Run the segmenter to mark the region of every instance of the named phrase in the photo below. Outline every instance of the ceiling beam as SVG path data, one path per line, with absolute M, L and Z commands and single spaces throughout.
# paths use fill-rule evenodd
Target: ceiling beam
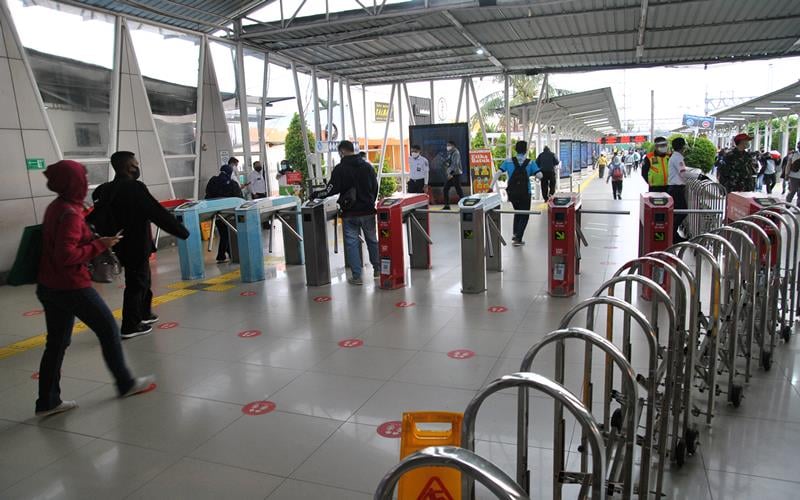
M 476 51 L 480 51 L 487 56 L 488 60 L 497 67 L 501 69 L 505 69 L 502 63 L 495 57 L 491 54 L 489 50 L 466 29 L 464 25 L 460 22 L 448 11 L 442 11 L 442 15 L 450 21 L 457 29 L 462 36 L 476 48 Z
M 638 33 L 638 39 L 636 49 L 636 57 L 637 61 L 641 60 L 644 54 L 645 37 L 647 20 L 648 4 L 648 0 L 642 0 L 639 24 Z

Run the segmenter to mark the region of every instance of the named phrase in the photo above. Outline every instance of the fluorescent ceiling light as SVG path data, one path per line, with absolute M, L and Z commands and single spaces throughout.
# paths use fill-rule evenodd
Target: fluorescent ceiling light
M 771 112 L 761 111 L 744 111 L 740 113 L 742 114 L 751 115 L 769 115 L 773 114 Z
M 746 119 L 742 117 L 727 116 L 725 117 L 719 117 L 722 119 L 726 120 L 743 121 Z
M 800 101 L 791 101 L 788 100 L 784 101 L 770 101 L 771 104 L 800 104 Z
M 789 110 L 792 108 L 782 107 L 755 107 L 756 110 Z
M 482 55 L 484 54 L 484 50 L 482 48 L 478 48 L 476 51 L 477 56 L 478 55 Z
M 595 113 L 601 112 L 605 111 L 602 109 L 596 109 L 594 110 L 586 111 L 575 113 L 570 113 L 570 116 L 577 116 Z
M 608 122 L 608 118 L 597 118 L 599 119 L 586 120 L 585 119 L 583 123 L 587 124 L 594 123 L 601 123 Z

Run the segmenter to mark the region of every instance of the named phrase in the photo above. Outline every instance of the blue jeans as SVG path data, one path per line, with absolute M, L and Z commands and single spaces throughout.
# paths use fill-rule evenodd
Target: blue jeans
M 74 290 L 54 290 L 38 285 L 36 293 L 44 308 L 47 331 L 46 343 L 40 364 L 39 387 L 39 395 L 36 405 L 36 411 L 46 411 L 54 408 L 61 404 L 60 391 L 60 373 L 65 353 L 70 344 L 74 323 L 76 317 L 94 331 L 100 342 L 105 362 L 115 379 L 118 392 L 122 394 L 126 392 L 133 386 L 134 382 L 125 362 L 121 345 L 119 328 L 109 308 L 93 287 Z
M 376 219 L 375 215 L 366 215 L 368 216 L 347 217 L 343 218 L 343 231 L 346 261 L 352 272 L 353 278 L 360 278 L 362 271 L 362 263 L 360 251 L 360 245 L 359 234 L 363 231 L 364 237 L 367 247 L 371 264 L 375 270 L 380 268 L 378 249 L 378 244 L 376 232 Z

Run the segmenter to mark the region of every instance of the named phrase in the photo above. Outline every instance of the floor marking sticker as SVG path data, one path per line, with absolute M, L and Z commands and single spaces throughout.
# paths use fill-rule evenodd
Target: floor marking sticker
M 457 349 L 447 353 L 447 356 L 453 359 L 460 359 L 458 360 L 468 359 L 475 356 L 475 352 L 471 350 L 465 349 Z
M 276 405 L 274 402 L 263 400 L 259 401 L 253 401 L 242 407 L 241 412 L 246 415 L 253 416 L 263 415 L 271 412 L 276 409 Z
M 346 339 L 339 342 L 338 341 L 338 345 L 343 348 L 355 348 L 363 346 L 364 342 L 362 341 L 364 340 L 352 338 L 354 339 Z
M 160 324 L 159 324 L 157 328 L 163 330 L 168 329 L 172 329 L 180 325 L 179 324 L 178 322 L 165 322 Z
M 376 433 L 382 437 L 392 439 L 396 439 L 401 437 L 402 429 L 402 422 L 398 421 L 390 421 L 382 423 L 380 426 L 379 424 Z
M 263 333 L 259 330 L 246 330 L 238 333 L 238 337 L 243 338 L 253 338 L 261 335 Z
M 507 310 L 509 309 L 504 306 L 492 306 L 488 308 L 488 312 L 493 313 L 503 313 L 509 311 Z

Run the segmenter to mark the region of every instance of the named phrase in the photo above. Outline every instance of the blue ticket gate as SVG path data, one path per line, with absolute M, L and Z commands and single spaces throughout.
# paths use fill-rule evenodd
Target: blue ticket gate
M 243 282 L 252 282 L 265 280 L 264 249 L 262 241 L 262 224 L 265 219 L 269 227 L 269 234 L 268 251 L 272 253 L 273 233 L 273 224 L 276 220 L 282 224 L 285 261 L 287 265 L 302 265 L 304 261 L 300 200 L 294 196 L 275 196 L 245 202 L 235 209 L 241 278 Z
M 182 280 L 200 279 L 205 278 L 203 246 L 200 227 L 201 217 L 205 219 L 212 218 L 216 220 L 219 213 L 228 210 L 238 208 L 245 200 L 238 198 L 220 198 L 208 200 L 192 201 L 178 206 L 175 210 L 175 217 L 186 226 L 189 231 L 189 237 L 185 240 L 178 240 L 178 247 Z M 236 240 L 232 238 L 232 243 Z

